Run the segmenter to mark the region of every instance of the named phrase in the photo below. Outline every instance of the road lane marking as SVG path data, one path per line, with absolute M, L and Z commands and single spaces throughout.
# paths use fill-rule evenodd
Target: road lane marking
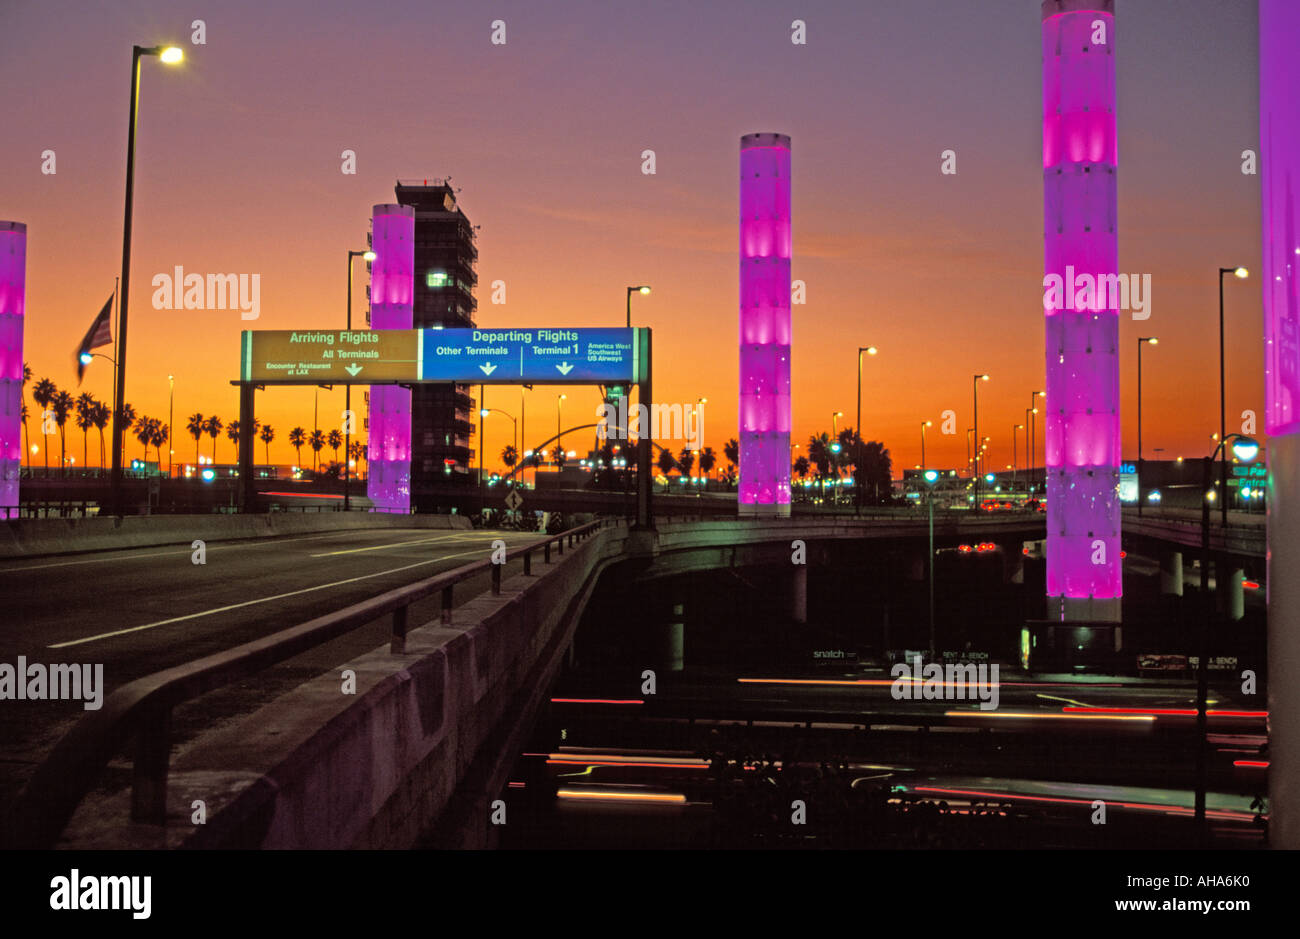
M 418 567 L 457 557 L 481 553 L 477 551 L 467 551 L 422 561 L 400 567 L 272 596 L 243 602 L 159 621 L 50 645 L 49 649 L 59 649 L 131 633 L 263 603 L 405 571 Z
M 401 547 L 440 543 L 450 540 L 455 541 L 467 539 L 453 535 L 402 542 L 377 545 L 360 548 L 344 549 L 317 554 L 312 554 L 311 557 L 316 558 L 367 552 Z M 487 540 L 487 536 L 483 536 L 481 540 Z
M 192 553 L 191 547 L 169 551 L 135 555 L 106 557 L 66 561 L 23 567 L 0 567 L 0 574 L 30 571 L 59 567 L 132 560 L 167 556 L 188 555 Z M 261 539 L 251 542 L 214 542 L 207 547 L 209 551 L 221 548 L 271 547 L 296 542 L 317 540 L 338 535 L 342 532 L 328 532 L 314 535 L 283 539 Z M 136 549 L 105 549 L 114 552 Z

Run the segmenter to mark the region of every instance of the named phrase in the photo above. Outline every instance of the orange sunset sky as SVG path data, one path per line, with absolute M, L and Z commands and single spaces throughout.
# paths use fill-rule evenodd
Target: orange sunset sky
M 127 400 L 141 413 L 167 420 L 169 374 L 175 374 L 176 458 L 194 459 L 183 418 L 196 411 L 236 419 L 239 330 L 343 327 L 346 251 L 363 248 L 372 204 L 392 201 L 395 178 L 450 176 L 478 233 L 480 327 L 622 325 L 626 285 L 652 284 L 653 294 L 633 298 L 633 323 L 655 329 L 655 399 L 686 404 L 707 396 L 704 443 L 718 450 L 737 433 L 738 141 L 745 132 L 777 131 L 793 137 L 793 276 L 807 283 L 807 304 L 793 307 L 793 441 L 854 423 L 857 346 L 877 345 L 863 372 L 863 436 L 886 442 L 898 470 L 920 463 L 920 422 L 935 420 L 926 445 L 930 466 L 961 467 L 971 412 L 971 374 L 989 372 L 980 394 L 980 423 L 998 467 L 1011 461 L 1011 430 L 1043 383 L 1039 4 L 1033 0 L 866 2 L 563 3 L 436 4 L 413 2 L 76 2 L 0 1 L 0 217 L 28 224 L 26 358 L 39 378 L 110 400 L 112 369 L 98 359 L 77 389 L 72 354 L 119 271 L 131 45 L 176 42 L 187 50 L 182 66 L 143 62 L 137 159 Z M 1152 275 L 1151 319 L 1121 323 L 1125 456 L 1136 457 L 1135 357 L 1138 335 L 1158 335 L 1160 345 L 1143 353 L 1145 456 L 1205 455 L 1218 428 L 1217 268 L 1259 265 L 1259 177 L 1241 173 L 1242 150 L 1258 150 L 1255 4 L 1183 0 L 1120 0 L 1116 17 L 1121 271 Z M 1245 409 L 1263 410 L 1261 297 L 1257 278 L 1227 283 L 1229 430 Z M 150 278 L 180 265 L 188 272 L 261 274 L 261 319 L 248 324 L 234 311 L 154 311 Z M 259 396 L 259 418 L 277 429 L 272 461 L 293 462 L 288 429 L 312 426 L 312 388 L 273 388 Z M 595 419 L 596 389 L 539 387 L 528 393 L 528 439 L 538 441 L 554 429 L 556 394 L 566 391 L 565 426 Z M 513 435 L 510 422 L 494 414 L 485 425 L 490 468 Z M 321 429 L 338 426 L 344 391 L 320 392 Z M 488 386 L 485 403 L 518 414 L 519 388 Z M 357 262 L 354 320 L 364 323 L 364 264 Z M 937 433 L 943 410 L 957 411 L 957 435 Z M 793 17 L 806 20 L 808 45 L 790 43 Z M 506 20 L 507 44 L 490 44 L 490 22 Z M 940 174 L 940 153 L 957 152 L 957 175 Z M 342 150 L 356 150 L 357 174 L 340 173 Z M 206 45 L 191 45 L 191 22 L 205 20 Z M 657 174 L 642 175 L 642 150 L 656 151 Z M 506 282 L 507 304 L 489 302 L 494 280 Z M 41 173 L 44 150 L 56 151 L 57 174 Z M 81 459 L 80 431 L 69 428 L 69 452 Z M 217 459 L 231 462 L 235 449 L 222 435 Z

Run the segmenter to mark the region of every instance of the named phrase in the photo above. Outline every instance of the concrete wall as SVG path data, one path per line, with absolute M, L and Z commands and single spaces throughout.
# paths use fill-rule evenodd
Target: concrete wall
M 60 848 L 404 848 L 432 838 L 449 846 L 480 847 L 490 839 L 488 798 L 501 789 L 541 697 L 546 694 L 600 570 L 621 553 L 626 531 L 620 527 L 599 533 L 546 564 L 534 557 L 534 576 L 505 580 L 499 598 L 486 593 L 457 609 L 451 628 L 435 622 L 410 631 L 405 655 L 391 655 L 384 646 L 302 686 L 231 726 L 206 734 L 173 759 L 168 792 L 168 825 L 127 824 L 129 793 L 87 798 L 69 823 Z M 356 695 L 342 694 L 342 668 L 356 672 Z M 207 824 L 190 823 L 195 799 L 207 804 Z
M 411 515 L 396 516 L 373 513 L 332 513 L 277 513 L 240 515 L 224 514 L 31 519 L 15 519 L 0 523 L 0 559 L 179 544 L 190 545 L 193 540 L 224 541 L 330 531 L 393 528 L 469 529 L 472 525 L 466 516 Z

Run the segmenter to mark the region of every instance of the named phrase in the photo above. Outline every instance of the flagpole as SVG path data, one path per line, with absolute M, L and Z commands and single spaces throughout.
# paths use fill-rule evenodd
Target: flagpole
M 113 308 L 114 312 L 113 331 L 113 345 L 114 353 L 113 357 L 114 371 L 113 392 L 111 401 L 112 405 L 110 416 L 114 420 L 118 406 L 117 397 L 118 383 L 117 379 L 118 361 L 117 336 L 117 316 L 120 299 L 119 287 L 120 283 L 120 277 L 115 277 L 114 298 Z M 110 458 L 110 466 L 113 464 Z

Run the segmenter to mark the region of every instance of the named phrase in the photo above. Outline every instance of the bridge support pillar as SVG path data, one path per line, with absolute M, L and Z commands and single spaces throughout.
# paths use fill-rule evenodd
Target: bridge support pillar
M 1162 595 L 1183 597 L 1183 557 L 1182 552 L 1178 550 L 1166 549 L 1161 552 L 1160 561 L 1160 587 Z
M 1227 563 L 1221 563 L 1220 568 L 1224 575 L 1219 588 L 1222 592 L 1224 608 L 1227 620 L 1231 622 L 1240 621 L 1244 616 L 1244 583 L 1245 577 L 1244 570 Z
M 800 564 L 793 567 L 790 615 L 795 622 L 802 624 L 807 623 L 808 569 L 807 564 Z
M 670 672 L 681 672 L 684 667 L 684 605 L 679 603 L 673 605 L 671 621 L 666 624 L 663 635 L 663 660 Z
M 1006 583 L 1019 584 L 1024 584 L 1024 551 L 1022 542 L 1014 542 L 1010 544 L 1003 545 L 1003 552 L 1005 577 Z

